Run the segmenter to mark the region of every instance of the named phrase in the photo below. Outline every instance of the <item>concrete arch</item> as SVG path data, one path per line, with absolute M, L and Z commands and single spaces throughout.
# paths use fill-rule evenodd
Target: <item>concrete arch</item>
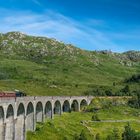
M 63 111 L 64 112 L 69 112 L 70 110 L 70 104 L 68 100 L 65 100 L 63 104 L 63 109 L 62 107 Z
M 71 110 L 74 111 L 79 111 L 80 110 L 79 107 L 80 109 L 79 105 L 80 106 L 77 100 L 73 100 L 72 104 L 71 105 Z
M 43 122 L 43 106 L 42 102 L 39 101 L 36 105 L 36 122 Z
M 45 117 L 50 118 L 52 118 L 52 112 L 53 114 L 52 109 L 52 105 L 50 101 L 47 101 L 46 105 L 45 103 L 45 108 L 44 113 L 45 111 Z
M 34 107 L 32 102 L 29 102 L 27 106 L 26 120 L 25 122 L 26 124 L 26 130 L 28 130 L 33 131 L 34 129 Z
M 0 140 L 25 140 L 26 137 L 25 134 L 28 130 L 33 131 L 35 130 L 35 124 L 37 119 L 38 122 L 38 118 L 39 114 L 41 114 L 39 118 L 44 118 L 44 116 L 51 117 L 55 114 L 62 114 L 62 112 L 68 112 L 69 108 L 73 110 L 74 111 L 80 111 L 80 107 L 85 106 L 85 105 L 90 103 L 93 98 L 93 96 L 45 96 L 27 96 L 29 97 L 7 98 L 0 98 Z
M 80 103 L 80 110 L 81 110 L 86 106 L 89 104 L 87 102 L 84 98 Z
M 61 104 L 59 100 L 57 100 L 54 105 L 54 114 L 57 114 L 61 115 Z
M 0 106 L 0 120 L 4 120 L 4 110 L 2 106 Z
M 4 110 L 2 106 L 0 106 L 0 140 L 4 140 Z
M 5 135 L 5 139 L 7 140 L 11 140 L 15 139 L 15 130 L 14 115 L 14 109 L 12 105 L 10 104 L 7 109 L 6 114 L 6 124 Z
M 23 103 L 20 103 L 17 110 L 17 116 L 24 115 L 25 115 L 25 109 Z
M 14 109 L 12 105 L 10 104 L 7 109 L 6 116 L 6 118 L 8 118 L 12 116 L 14 117 Z
M 24 140 L 25 134 L 25 109 L 23 103 L 20 103 L 17 110 L 17 117 L 15 125 L 15 131 L 16 129 L 15 134 L 15 140 Z

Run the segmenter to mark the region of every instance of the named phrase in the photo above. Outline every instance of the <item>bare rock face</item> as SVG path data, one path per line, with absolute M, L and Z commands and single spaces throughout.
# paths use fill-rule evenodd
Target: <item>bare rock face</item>
M 19 32 L 10 32 L 6 34 L 8 39 L 10 40 L 17 39 L 21 39 L 25 38 L 26 34 Z
M 140 63 L 140 51 L 129 51 L 122 54 L 124 55 L 129 59 L 135 62 L 139 61 Z
M 15 53 L 21 56 L 21 51 L 23 56 L 24 55 L 26 56 L 27 54 L 30 55 L 34 56 L 38 54 L 39 55 L 44 56 L 51 55 L 56 56 L 60 56 L 67 55 L 71 57 L 72 56 L 78 53 L 80 49 L 76 48 L 72 45 L 68 45 L 54 39 L 50 39 L 46 37 L 41 37 L 29 36 L 25 34 L 18 32 L 11 32 L 4 34 L 0 34 L 0 47 L 2 48 L 1 52 L 2 51 L 6 52 L 7 50 L 9 54 L 9 55 L 13 55 L 13 51 L 15 56 Z M 10 50 L 12 51 L 10 53 L 9 50 Z M 10 45 L 10 49 L 9 48 Z

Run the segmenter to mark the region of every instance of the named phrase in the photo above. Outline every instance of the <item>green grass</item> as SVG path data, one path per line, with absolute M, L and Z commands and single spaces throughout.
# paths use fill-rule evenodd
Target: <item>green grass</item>
M 54 60 L 55 61 L 52 63 L 46 64 L 36 63 L 31 61 L 25 60 L 18 60 L 6 59 L 4 58 L 0 60 L 0 90 L 11 90 L 18 89 L 24 91 L 29 95 L 80 95 L 84 94 L 84 92 L 89 90 L 96 89 L 99 87 L 105 87 L 105 89 L 112 89 L 113 92 L 119 91 L 124 85 L 119 83 L 121 81 L 127 76 L 136 73 L 136 69 L 134 68 L 128 68 L 121 66 L 115 66 L 113 69 L 113 61 L 110 65 L 110 67 L 105 64 L 97 67 L 93 65 L 89 66 L 84 66 L 77 63 L 69 62 L 65 62 L 58 59 Z M 118 83 L 114 88 L 113 86 L 113 82 L 114 82 Z M 132 87 L 132 90 L 136 88 L 137 87 L 133 84 L 134 85 L 129 87 Z
M 72 112 L 74 113 L 65 113 L 61 116 L 55 116 L 53 120 L 45 120 L 47 121 L 42 127 L 40 130 L 41 131 L 33 132 L 34 133 L 30 132 L 29 131 L 28 136 L 27 140 L 40 140 L 38 139 L 47 140 L 53 140 L 51 139 L 59 140 L 63 140 L 65 136 L 69 139 L 72 139 L 75 134 L 80 134 L 82 128 L 83 129 L 85 128 L 81 125 L 80 121 L 85 119 L 86 118 L 90 119 L 90 115 L 85 113 L 76 113 Z
M 73 113 L 65 113 L 61 116 L 55 116 L 53 120 L 46 120 L 45 124 L 39 124 L 38 123 L 37 128 L 41 128 L 38 131 L 34 132 L 28 132 L 27 139 L 28 140 L 41 140 L 39 139 L 46 140 L 54 140 L 52 139 L 59 140 L 65 140 L 63 139 L 67 138 L 67 140 L 73 140 L 75 134 L 80 134 L 83 129 L 89 133 L 94 137 L 97 133 L 99 133 L 101 137 L 101 140 L 104 140 L 108 134 L 112 134 L 111 133 L 114 128 L 119 128 L 120 136 L 124 129 L 124 126 L 128 123 L 126 122 L 90 122 L 86 123 L 86 125 L 91 131 L 90 133 L 81 123 L 81 121 L 87 121 L 91 120 L 93 113 L 75 112 L 71 112 Z M 112 107 L 109 109 L 105 109 L 98 111 L 98 115 L 101 120 L 126 120 L 130 121 L 130 123 L 133 129 L 140 132 L 140 126 L 139 128 L 140 123 L 139 119 L 140 115 L 140 110 L 131 108 L 126 106 L 125 107 L 121 106 L 117 107 Z
M 131 67 L 124 65 L 120 64 L 120 59 L 116 58 L 112 55 L 105 54 L 98 52 L 93 52 L 79 49 L 71 45 L 67 45 L 61 42 L 47 38 L 30 36 L 15 32 L 9 32 L 11 33 L 3 34 L 0 38 L 0 47 L 1 45 L 0 54 L 0 90 L 11 90 L 18 89 L 25 92 L 29 95 L 84 95 L 85 91 L 87 91 L 104 87 L 104 90 L 111 89 L 114 93 L 121 90 L 125 85 L 123 82 L 124 79 L 130 77 L 134 74 L 139 73 L 140 66 L 139 62 L 130 62 L 135 64 Z M 132 91 L 140 87 L 136 84 L 133 84 L 133 86 L 130 85 Z M 116 86 L 112 86 L 115 81 Z M 126 62 L 131 60 L 125 60 Z M 6 42 L 6 44 L 2 42 Z
M 128 125 L 127 124 L 127 122 L 122 123 L 124 122 L 119 123 L 121 122 L 109 123 L 105 122 L 101 122 L 99 123 L 88 123 L 87 125 L 91 130 L 95 134 L 99 133 L 101 138 L 101 140 L 105 140 L 109 134 L 111 134 L 114 128 L 118 128 L 119 130 L 120 138 L 122 134 L 122 133 L 124 130 L 124 126 Z M 130 123 L 133 129 L 134 129 L 140 132 L 140 131 L 139 127 L 140 123 L 138 123 L 134 121 L 135 122 L 132 122 Z

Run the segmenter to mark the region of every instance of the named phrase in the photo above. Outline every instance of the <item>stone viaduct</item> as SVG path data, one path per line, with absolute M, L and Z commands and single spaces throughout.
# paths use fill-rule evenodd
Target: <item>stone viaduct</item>
M 36 122 L 43 122 L 45 118 L 53 118 L 55 113 L 60 115 L 64 112 L 75 111 L 80 111 L 80 109 L 84 106 L 89 105 L 93 97 L 89 96 L 27 96 L 27 97 L 7 98 L 0 98 L 0 140 L 25 140 L 26 138 L 26 131 L 31 130 L 29 131 L 34 131 L 36 128 Z

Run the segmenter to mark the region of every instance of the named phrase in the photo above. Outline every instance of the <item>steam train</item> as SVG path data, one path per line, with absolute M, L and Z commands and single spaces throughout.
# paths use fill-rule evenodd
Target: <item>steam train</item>
M 21 91 L 0 91 L 0 98 L 7 97 L 11 97 L 12 99 L 12 97 L 16 98 L 17 97 L 21 97 L 26 96 L 26 93 L 25 93 Z

